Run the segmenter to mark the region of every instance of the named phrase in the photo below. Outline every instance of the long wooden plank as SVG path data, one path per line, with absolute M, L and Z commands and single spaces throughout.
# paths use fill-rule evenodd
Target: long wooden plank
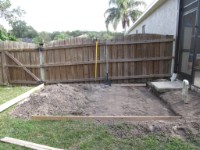
M 59 120 L 100 120 L 104 121 L 109 120 L 114 120 L 131 121 L 157 121 L 162 120 L 167 121 L 171 121 L 179 119 L 181 119 L 181 116 L 32 116 L 31 119 L 34 120 L 53 120 L 51 121 L 56 120 L 54 121 Z
M 9 53 L 7 52 L 4 53 L 17 64 L 17 65 L 22 66 L 23 70 L 27 72 L 27 73 L 37 81 L 40 81 L 40 79 L 36 76 L 29 70 L 24 66 L 23 65 L 23 64 Z
M 1 142 L 3 142 L 17 145 L 23 147 L 29 148 L 35 150 L 64 150 L 62 149 L 51 147 L 44 145 L 38 144 L 31 142 L 21 140 L 13 138 L 7 137 L 3 137 L 5 138 L 0 139 Z
M 168 57 L 152 57 L 144 58 L 140 58 L 126 59 L 128 58 L 120 59 L 113 59 L 107 61 L 111 62 L 127 62 L 142 61 L 146 61 L 161 60 L 169 60 L 175 58 L 171 56 L 166 56 Z M 88 61 L 90 62 L 86 61 L 81 61 L 83 62 L 77 62 L 79 63 L 74 62 L 64 63 L 52 64 L 54 67 L 54 65 L 58 66 L 63 65 L 77 65 L 81 64 L 79 65 L 86 63 L 84 64 L 90 63 L 94 63 L 94 61 Z M 30 67 L 28 68 L 35 67 L 40 67 L 40 65 L 25 65 L 25 67 Z M 106 63 L 104 62 L 106 61 L 98 60 L 98 62 L 102 63 Z M 47 66 L 49 65 L 45 65 L 43 66 L 42 64 L 42 67 Z M 11 66 L 13 65 L 9 65 L 7 66 Z M 21 67 L 20 65 L 19 67 Z
M 32 85 L 38 85 L 40 83 L 33 81 L 19 80 L 13 80 L 8 83 L 13 84 L 19 84 Z
M 96 62 L 94 61 L 82 61 L 78 62 L 74 62 L 60 63 L 49 64 L 41 65 L 42 66 L 38 65 L 6 65 L 6 67 L 21 68 L 25 67 L 28 68 L 37 68 L 44 67 L 42 68 L 47 67 L 58 67 L 65 66 L 82 65 L 93 64 Z M 150 58 L 142 58 L 126 59 L 112 59 L 108 60 L 108 63 L 121 63 L 132 62 L 147 61 L 168 60 L 170 60 L 174 58 L 175 57 L 152 57 Z M 104 60 L 98 60 L 98 63 L 106 63 L 106 61 Z
M 118 80 L 131 79 L 135 79 L 150 78 L 164 78 L 172 76 L 169 74 L 153 74 L 151 75 L 143 75 L 127 76 L 115 76 L 111 77 L 110 76 L 111 80 Z M 66 80 L 50 81 L 49 81 L 44 82 L 48 84 L 61 83 L 68 83 L 83 82 L 91 82 L 95 81 L 95 78 L 85 78 L 83 79 L 72 79 Z M 96 81 L 103 81 L 106 79 L 104 78 L 97 78 Z
M 0 106 L 0 112 L 2 112 L 8 108 L 21 101 L 25 99 L 26 98 L 27 98 L 33 93 L 36 91 L 37 91 L 44 87 L 44 84 L 42 84 L 34 88 L 19 96 L 1 105 Z
M 112 86 L 117 87 L 146 87 L 147 85 L 143 83 L 134 84 L 136 83 L 132 84 L 125 83 L 121 84 L 122 83 L 118 84 L 112 84 Z

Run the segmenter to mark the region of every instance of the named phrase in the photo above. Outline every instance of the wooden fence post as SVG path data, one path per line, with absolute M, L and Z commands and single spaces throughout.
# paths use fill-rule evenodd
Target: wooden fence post
M 1 63 L 0 66 L 1 64 L 0 71 L 0 84 L 4 84 L 3 71 L 3 65 L 2 54 L 3 52 L 1 50 L 0 55 L 1 59 L 0 57 L 1 61 Z
M 9 84 L 8 79 L 7 73 L 8 75 L 8 73 L 6 65 L 6 57 L 5 59 L 6 55 L 5 57 L 5 52 L 6 51 L 2 50 L 2 55 L 1 53 L 2 61 L 2 66 L 3 80 L 3 84 Z
M 41 81 L 44 82 L 45 80 L 45 71 L 43 66 L 44 64 L 44 52 L 42 47 L 40 47 L 39 50 L 40 64 L 40 73 Z

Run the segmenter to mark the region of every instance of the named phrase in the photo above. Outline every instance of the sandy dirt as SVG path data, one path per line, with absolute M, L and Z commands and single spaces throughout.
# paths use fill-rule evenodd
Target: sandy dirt
M 132 115 L 169 115 L 171 114 L 167 108 L 161 104 L 160 100 L 150 92 L 148 90 L 146 87 L 127 87 L 113 86 L 111 87 L 103 85 L 81 85 L 76 88 L 82 89 L 86 90 L 82 91 L 88 98 L 90 101 L 84 111 L 90 115 L 111 115 L 115 116 L 119 115 L 127 115 L 125 116 Z
M 178 138 L 184 140 L 190 139 L 196 137 L 198 140 L 200 137 L 200 118 L 196 118 L 192 117 L 194 118 L 185 118 L 171 122 L 162 121 L 144 122 L 132 122 L 128 123 L 118 124 L 115 122 L 108 122 L 108 124 L 109 128 L 114 135 L 120 138 L 128 138 L 132 137 L 137 136 L 137 137 L 144 136 L 147 134 L 164 134 L 165 136 L 169 136 Z
M 181 91 L 182 90 L 177 90 L 179 91 L 173 91 L 167 92 L 165 93 L 160 95 L 161 99 L 170 106 L 177 115 L 185 116 L 183 117 L 191 116 L 195 117 L 196 116 L 200 116 L 200 94 L 196 92 L 192 91 L 189 91 L 188 97 L 184 96 L 182 96 Z M 186 102 L 188 103 L 185 103 Z
M 128 116 L 133 115 L 145 115 L 143 116 L 151 115 L 155 115 L 166 116 L 173 115 L 160 101 L 157 97 L 152 94 L 146 87 L 127 87 L 113 86 L 109 87 L 102 84 L 101 85 L 91 84 L 74 85 L 60 84 L 55 85 L 51 85 L 47 86 L 41 91 L 34 94 L 27 100 L 16 107 L 11 114 L 15 117 L 17 117 L 29 119 L 31 115 L 100 115 L 104 116 L 108 115 L 119 116 L 124 115 Z

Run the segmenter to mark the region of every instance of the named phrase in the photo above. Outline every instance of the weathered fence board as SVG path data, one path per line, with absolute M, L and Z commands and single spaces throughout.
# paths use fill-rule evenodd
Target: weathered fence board
M 0 84 L 7 83 L 5 82 L 16 84 L 38 84 L 40 80 L 46 83 L 73 82 L 95 82 L 95 60 L 96 54 L 95 49 L 96 45 L 94 40 L 88 39 L 68 39 L 70 40 L 55 41 L 45 46 L 43 50 L 41 51 L 33 45 L 22 43 L 18 44 L 13 42 L 0 42 Z M 172 36 L 156 35 L 132 35 L 118 38 L 107 41 L 99 41 L 98 50 L 97 78 L 96 82 L 104 81 L 108 72 L 108 77 L 117 83 L 140 82 L 144 82 L 150 79 L 167 77 L 170 75 L 171 63 L 173 58 L 172 54 L 173 38 Z
M 4 83 L 3 74 L 3 65 L 2 56 L 2 52 L 0 52 L 0 84 L 3 84 Z

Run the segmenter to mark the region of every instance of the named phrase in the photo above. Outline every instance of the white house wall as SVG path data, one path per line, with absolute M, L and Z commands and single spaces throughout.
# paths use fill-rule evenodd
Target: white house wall
M 164 3 L 143 21 L 130 32 L 129 34 L 136 34 L 136 31 L 138 31 L 138 33 L 142 33 L 142 28 L 145 24 L 145 33 L 161 34 L 170 35 L 176 35 L 176 29 L 178 17 L 178 0 L 167 0 Z
M 173 35 L 175 39 L 176 36 L 178 19 L 179 5 L 179 4 L 178 0 L 166 0 L 166 2 L 165 2 L 153 12 L 145 19 L 138 25 L 132 29 L 132 31 L 128 33 L 131 34 L 142 33 L 142 29 L 145 24 L 145 33 L 160 34 L 169 35 Z M 172 60 L 171 69 L 171 74 L 173 73 L 174 69 L 174 60 Z M 173 54 L 171 55 L 175 56 L 175 41 L 173 44 Z

